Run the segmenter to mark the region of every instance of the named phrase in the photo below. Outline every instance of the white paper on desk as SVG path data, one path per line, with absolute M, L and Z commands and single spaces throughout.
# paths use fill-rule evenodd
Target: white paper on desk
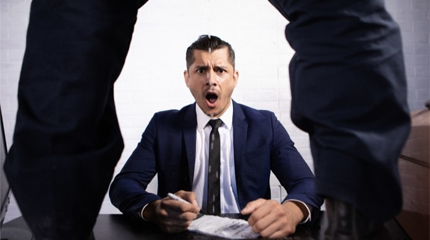
M 188 230 L 208 235 L 216 236 L 231 239 L 254 239 L 259 237 L 259 234 L 253 232 L 247 221 L 240 219 L 235 219 L 229 218 L 210 215 L 204 215 L 196 219 L 192 222 L 188 228 Z

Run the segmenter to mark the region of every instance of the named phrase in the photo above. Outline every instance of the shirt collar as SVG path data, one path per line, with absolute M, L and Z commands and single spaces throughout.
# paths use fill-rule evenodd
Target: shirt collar
M 211 118 L 204 113 L 197 103 L 196 102 L 196 107 L 197 125 L 197 129 L 198 131 L 202 131 L 206 126 L 208 122 Z M 223 116 L 219 117 L 227 128 L 227 129 L 231 129 L 232 125 L 233 111 L 233 103 L 230 99 L 230 103 L 227 109 L 222 115 Z

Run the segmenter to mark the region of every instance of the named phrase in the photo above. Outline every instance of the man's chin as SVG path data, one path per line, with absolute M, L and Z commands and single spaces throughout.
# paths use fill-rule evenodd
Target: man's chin
M 205 114 L 208 116 L 214 118 L 212 117 L 216 117 L 220 114 L 219 111 L 218 111 L 215 109 L 210 109 L 206 111 L 205 110 Z

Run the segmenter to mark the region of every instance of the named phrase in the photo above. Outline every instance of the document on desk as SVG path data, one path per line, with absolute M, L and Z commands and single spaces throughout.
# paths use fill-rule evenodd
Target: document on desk
M 259 234 L 253 232 L 247 221 L 240 219 L 235 219 L 210 215 L 204 215 L 194 220 L 188 228 L 189 231 L 191 231 L 203 234 L 231 239 L 254 239 L 259 237 Z

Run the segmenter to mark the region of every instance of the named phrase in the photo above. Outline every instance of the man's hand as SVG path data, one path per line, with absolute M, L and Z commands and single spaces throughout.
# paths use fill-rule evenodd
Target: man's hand
M 271 238 L 281 238 L 290 235 L 294 233 L 298 224 L 305 218 L 305 216 L 301 209 L 293 202 L 285 202 L 282 204 L 274 200 L 258 199 L 248 203 L 246 207 L 241 212 L 241 214 L 246 215 L 251 214 L 248 220 L 248 222 L 254 232 L 259 233 L 262 237 Z
M 197 203 L 195 195 L 193 192 L 187 192 L 182 190 L 175 193 L 178 196 L 191 203 L 192 204 L 185 203 L 175 200 L 171 199 L 167 197 L 160 200 L 157 200 L 151 203 L 144 209 L 143 213 L 143 217 L 148 220 L 157 224 L 163 231 L 171 233 L 185 231 L 191 223 L 197 216 L 200 210 L 200 208 Z

